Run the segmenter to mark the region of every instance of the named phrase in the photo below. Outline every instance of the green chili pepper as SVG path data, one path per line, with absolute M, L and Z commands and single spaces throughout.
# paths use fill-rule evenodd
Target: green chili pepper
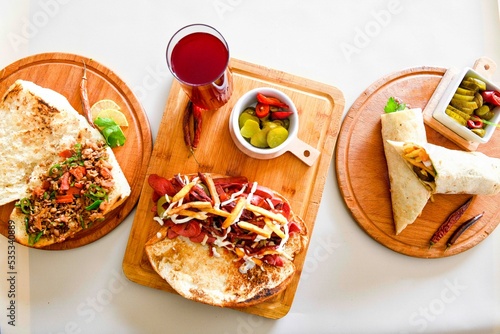
M 54 164 L 49 170 L 49 176 L 52 177 L 60 177 L 62 174 L 63 169 L 61 165 L 59 164 Z
M 44 231 L 41 231 L 36 234 L 31 234 L 30 233 L 28 242 L 31 246 L 38 242 L 41 237 L 42 236 Z
M 30 214 L 31 212 L 31 203 L 29 199 L 27 198 L 22 198 L 19 203 L 19 207 L 24 214 Z
M 86 207 L 85 210 L 89 210 L 88 211 L 97 209 L 103 201 L 104 200 L 95 200 L 92 204 Z
M 166 210 L 163 206 L 167 201 L 166 196 L 168 196 L 169 195 L 165 195 L 161 197 L 160 197 L 157 202 L 157 213 L 160 218 L 163 218 L 163 216 Z
M 85 229 L 86 228 L 84 220 L 81 214 L 80 216 L 79 214 L 78 219 L 80 222 L 81 227 Z
M 105 190 L 101 187 L 95 184 L 92 184 L 89 186 L 88 193 L 92 198 L 103 198 L 107 195 Z

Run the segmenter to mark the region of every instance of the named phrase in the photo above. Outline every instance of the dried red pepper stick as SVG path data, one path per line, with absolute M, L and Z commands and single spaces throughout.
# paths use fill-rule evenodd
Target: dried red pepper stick
M 192 144 L 190 128 L 190 120 L 192 113 L 192 103 L 193 102 L 189 101 L 186 107 L 183 118 L 183 129 L 184 141 L 187 147 L 191 150 L 192 150 Z
M 83 112 L 85 117 L 91 126 L 95 128 L 95 126 L 92 119 L 90 103 L 89 102 L 87 88 L 86 66 L 85 62 L 83 62 L 84 68 L 84 70 L 82 78 L 80 85 L 80 95 L 82 103 Z
M 471 218 L 462 224 L 452 235 L 448 240 L 446 244 L 447 248 L 445 249 L 447 249 L 455 243 L 462 234 L 479 220 L 484 214 L 484 212 L 481 213 Z
M 203 109 L 195 105 L 193 105 L 193 113 L 192 111 L 193 117 L 193 126 L 194 130 L 192 143 L 191 146 L 194 151 L 198 146 L 200 141 L 200 140 L 202 128 L 202 113 Z
M 444 235 L 448 233 L 451 228 L 462 216 L 470 205 L 472 201 L 473 197 L 471 197 L 463 204 L 459 208 L 449 215 L 447 219 L 438 229 L 431 238 L 430 243 L 430 247 L 437 243 Z

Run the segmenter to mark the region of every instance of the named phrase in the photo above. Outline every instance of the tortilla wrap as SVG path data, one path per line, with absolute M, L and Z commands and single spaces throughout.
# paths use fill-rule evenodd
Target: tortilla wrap
M 500 193 L 500 159 L 491 157 L 479 152 L 469 152 L 449 149 L 439 146 L 427 143 L 419 143 L 418 145 L 424 148 L 428 155 L 436 172 L 434 193 L 441 194 L 460 194 L 483 195 L 494 195 Z M 405 162 L 407 169 L 413 172 L 411 164 L 403 158 L 403 148 L 404 142 L 388 142 L 398 153 L 401 160 Z
M 382 131 L 382 136 L 389 177 L 393 217 L 396 234 L 401 233 L 407 225 L 412 224 L 422 212 L 431 195 L 429 190 L 407 166 L 396 149 L 389 144 L 388 141 L 410 141 L 426 143 L 426 133 L 421 109 L 417 108 L 415 109 L 408 109 L 391 113 L 386 113 L 381 116 Z

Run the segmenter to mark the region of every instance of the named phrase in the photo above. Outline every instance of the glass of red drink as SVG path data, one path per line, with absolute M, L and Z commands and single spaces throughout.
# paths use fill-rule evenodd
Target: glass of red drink
M 173 75 L 179 82 L 191 101 L 200 108 L 207 110 L 216 110 L 223 106 L 230 98 L 232 91 L 232 76 L 228 67 L 229 61 L 229 49 L 227 43 L 221 34 L 217 30 L 210 26 L 203 24 L 193 24 L 184 27 L 177 31 L 172 37 L 167 47 L 166 53 L 167 63 L 170 70 Z

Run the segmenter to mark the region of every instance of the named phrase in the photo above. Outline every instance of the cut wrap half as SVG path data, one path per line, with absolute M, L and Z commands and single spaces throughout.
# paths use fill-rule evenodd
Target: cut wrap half
M 483 195 L 494 195 L 500 193 L 500 159 L 491 157 L 479 152 L 470 152 L 448 149 L 440 146 L 427 143 L 416 143 L 409 141 L 403 142 L 389 141 L 389 143 L 397 152 L 400 158 L 419 181 L 435 194 L 460 194 Z
M 412 224 L 418 217 L 427 203 L 431 195 L 430 191 L 415 175 L 407 166 L 396 149 L 387 142 L 390 141 L 403 141 L 426 142 L 426 133 L 421 109 L 416 108 L 414 109 L 407 109 L 395 112 L 383 114 L 381 118 L 383 144 L 387 163 L 390 185 L 392 209 L 396 234 L 401 233 L 405 229 L 407 225 Z

